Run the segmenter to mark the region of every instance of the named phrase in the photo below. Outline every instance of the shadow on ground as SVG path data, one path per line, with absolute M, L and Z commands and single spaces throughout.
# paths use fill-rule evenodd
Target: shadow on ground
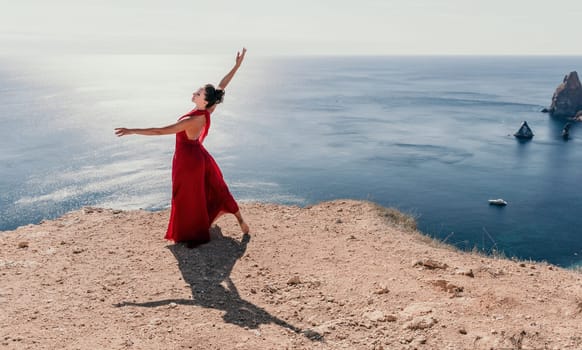
M 288 323 L 270 314 L 266 310 L 243 299 L 231 279 L 230 275 L 234 265 L 244 254 L 250 239 L 250 235 L 244 235 L 241 241 L 228 237 L 223 236 L 219 227 L 214 227 L 213 234 L 213 241 L 189 250 L 184 243 L 166 246 L 173 254 L 178 262 L 184 281 L 190 285 L 192 293 L 192 299 L 168 299 L 146 302 L 122 302 L 115 305 L 117 307 L 131 306 L 148 307 L 158 307 L 168 305 L 172 303 L 184 305 L 200 306 L 225 311 L 223 318 L 225 322 L 252 329 L 256 329 L 262 324 L 268 324 L 273 323 L 297 333 L 301 333 L 312 340 L 322 340 L 323 336 L 311 330 L 303 330 Z

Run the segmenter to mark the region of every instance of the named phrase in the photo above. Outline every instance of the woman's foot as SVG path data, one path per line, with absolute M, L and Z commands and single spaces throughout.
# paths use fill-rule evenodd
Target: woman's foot
M 242 230 L 243 234 L 249 234 L 250 230 L 249 226 L 248 225 L 245 221 L 241 221 L 243 222 L 239 222 L 240 228 L 241 226 L 241 232 Z
M 248 225 L 244 220 L 240 211 L 238 211 L 234 214 L 240 226 L 243 233 L 244 234 L 249 234 L 250 230 L 249 226 Z

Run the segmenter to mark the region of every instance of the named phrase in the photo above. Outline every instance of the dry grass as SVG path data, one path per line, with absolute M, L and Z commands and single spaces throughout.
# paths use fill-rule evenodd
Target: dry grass
M 417 231 L 417 224 L 415 219 L 413 216 L 405 214 L 394 208 L 390 208 L 384 207 L 374 203 L 370 202 L 376 209 L 381 217 L 391 224 L 395 226 L 408 232 L 412 232 Z

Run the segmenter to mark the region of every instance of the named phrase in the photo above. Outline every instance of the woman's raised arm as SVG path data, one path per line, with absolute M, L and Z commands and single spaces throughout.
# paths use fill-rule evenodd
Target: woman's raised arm
M 218 88 L 224 90 L 229 83 L 232 79 L 235 74 L 240 67 L 244 59 L 247 49 L 243 47 L 242 52 L 237 52 L 236 60 L 235 63 L 234 67 L 230 70 L 220 82 L 218 85 Z

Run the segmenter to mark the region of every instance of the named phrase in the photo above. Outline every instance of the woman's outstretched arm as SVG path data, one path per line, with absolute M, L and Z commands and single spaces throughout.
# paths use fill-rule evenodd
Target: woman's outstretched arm
M 234 67 L 230 70 L 220 82 L 218 85 L 218 88 L 224 90 L 229 83 L 232 79 L 235 74 L 240 67 L 244 59 L 246 52 L 246 48 L 243 48 L 242 53 L 238 52 L 237 53 L 236 59 Z
M 195 135 L 199 134 L 204 126 L 205 120 L 203 117 L 193 117 L 184 119 L 173 124 L 164 127 L 156 128 L 115 128 L 115 134 L 118 136 L 132 135 L 131 134 L 151 136 L 175 134 L 182 131 L 187 130 L 191 134 Z
M 225 90 L 226 87 L 230 82 L 241 65 L 244 59 L 246 52 L 246 48 L 243 48 L 242 53 L 241 52 L 237 52 L 237 54 L 234 67 L 228 72 L 220 82 L 218 85 L 218 89 Z M 217 104 L 216 104 L 209 108 L 208 109 L 209 113 L 213 113 L 217 106 Z

